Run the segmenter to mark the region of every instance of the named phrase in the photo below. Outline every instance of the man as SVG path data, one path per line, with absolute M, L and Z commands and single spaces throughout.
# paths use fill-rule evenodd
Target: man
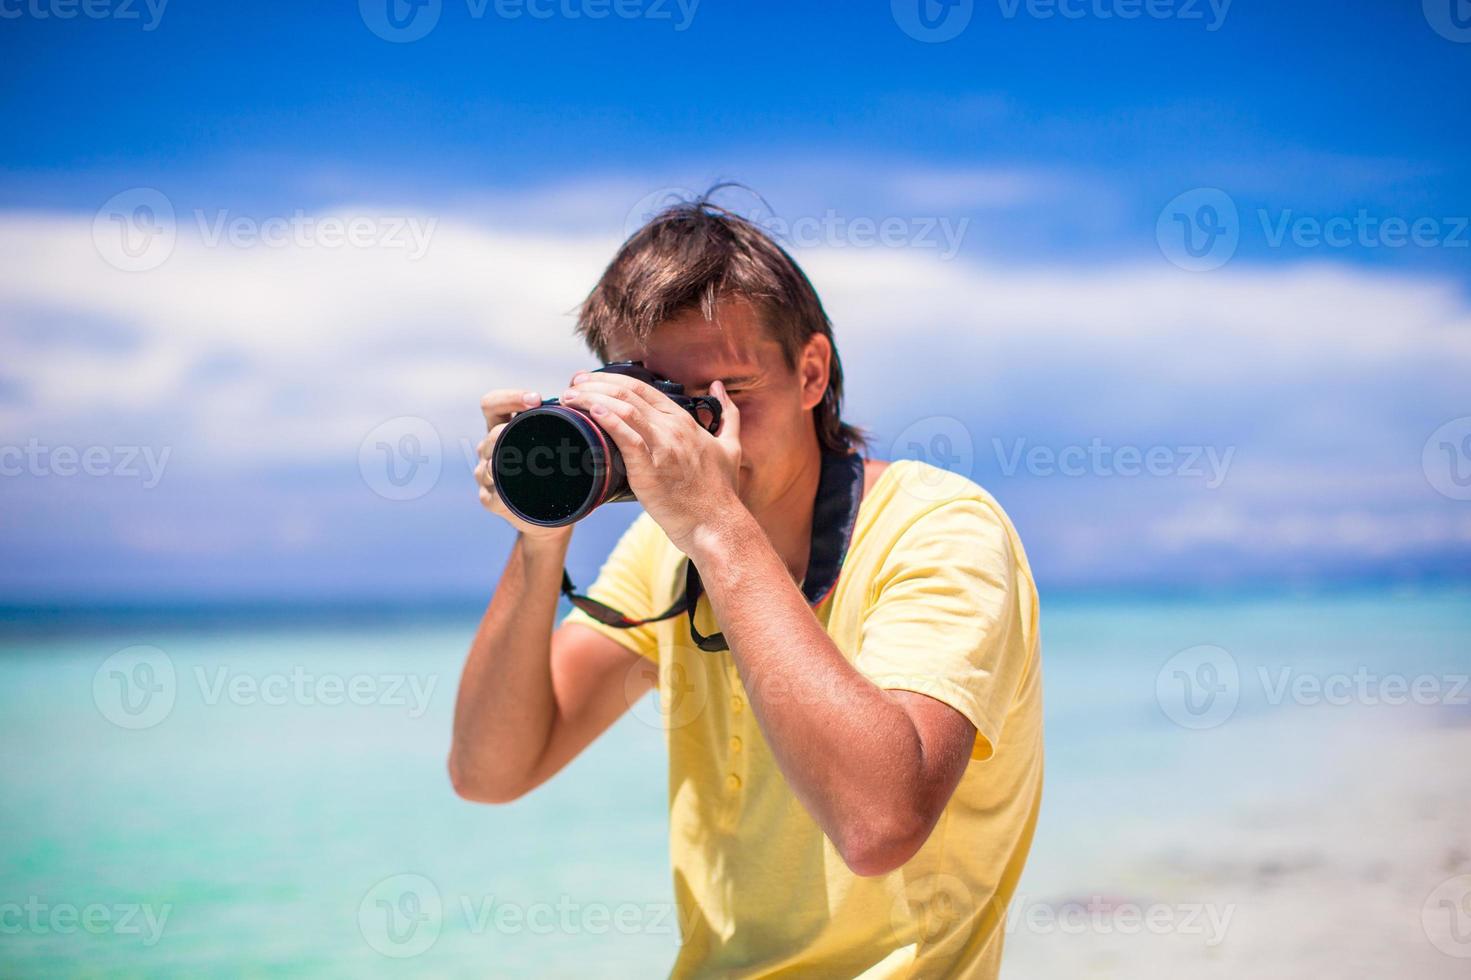
M 667 717 L 672 865 L 683 938 L 674 976 L 996 976 L 1005 918 L 1035 827 L 1043 778 L 1037 593 L 1019 539 L 998 504 L 974 483 L 916 461 L 862 461 L 860 433 L 841 422 L 842 374 L 830 324 L 810 283 L 790 257 L 757 227 L 702 200 L 666 210 L 624 244 L 580 310 L 579 332 L 603 361 L 632 360 L 721 402 L 723 421 L 713 436 L 649 384 L 619 375 L 579 372 L 559 397 L 595 418 L 623 453 L 629 484 L 644 508 L 607 561 L 580 607 L 553 629 L 571 530 L 522 523 L 498 499 L 486 460 L 505 420 L 542 397 L 518 390 L 492 392 L 482 400 L 488 430 L 477 474 L 483 504 L 516 526 L 519 536 L 469 652 L 458 698 L 449 771 L 458 794 L 495 804 L 515 799 L 552 777 L 655 683 Z M 697 611 L 632 627 L 669 609 L 684 594 Z

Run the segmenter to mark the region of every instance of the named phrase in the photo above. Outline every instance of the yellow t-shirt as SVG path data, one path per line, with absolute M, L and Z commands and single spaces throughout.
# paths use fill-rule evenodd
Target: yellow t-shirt
M 997 501 L 971 481 L 917 461 L 898 461 L 881 473 L 862 501 L 853 536 L 837 585 L 815 612 L 836 645 L 857 669 L 883 688 L 920 692 L 954 707 L 978 729 L 970 764 L 927 842 L 909 862 L 887 875 L 866 878 L 853 874 L 786 783 L 755 719 L 729 652 L 707 654 L 690 643 L 687 616 L 628 630 L 607 628 L 576 610 L 567 618 L 602 632 L 657 665 L 659 704 L 668 740 L 671 855 L 682 942 L 672 976 L 995 977 L 999 970 L 1005 910 L 1016 888 L 1035 828 L 1042 786 L 1042 716 L 1037 593 L 1021 543 Z M 666 609 L 683 590 L 683 557 L 646 513 L 625 532 L 588 594 L 637 619 Z M 704 598 L 696 622 L 707 636 L 718 628 Z M 772 678 L 766 696 L 781 696 L 780 678 Z

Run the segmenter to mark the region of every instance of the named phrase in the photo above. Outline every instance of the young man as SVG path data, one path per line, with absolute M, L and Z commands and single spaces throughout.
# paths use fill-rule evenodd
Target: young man
M 697 612 L 629 628 L 611 627 L 580 608 L 554 626 L 571 528 L 544 528 L 519 521 L 498 498 L 486 461 L 505 420 L 542 397 L 518 390 L 491 392 L 481 403 L 489 430 L 477 472 L 482 502 L 520 532 L 471 648 L 458 697 L 449 773 L 460 796 L 482 802 L 510 802 L 552 777 L 656 682 L 667 726 L 672 861 L 682 934 L 675 976 L 992 977 L 998 972 L 1004 919 L 1033 835 L 1043 782 L 1037 593 L 1017 534 L 995 500 L 972 482 L 913 460 L 888 464 L 856 456 L 862 436 L 841 421 L 842 374 L 830 324 L 809 281 L 786 253 L 754 225 L 702 201 L 670 208 L 626 242 L 580 310 L 579 331 L 599 359 L 635 361 L 723 404 L 723 422 L 714 436 L 653 387 L 626 376 L 579 372 L 559 398 L 591 415 L 621 449 L 631 487 L 644 508 L 608 559 L 588 596 L 633 620 L 649 619 L 693 595 Z

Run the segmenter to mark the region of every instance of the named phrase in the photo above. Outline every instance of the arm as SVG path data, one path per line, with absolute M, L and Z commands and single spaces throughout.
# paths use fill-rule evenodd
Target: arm
M 725 520 L 702 529 L 692 554 L 744 682 L 757 719 L 789 784 L 856 874 L 885 874 L 907 861 L 925 842 L 964 772 L 977 731 L 970 721 L 949 705 L 917 693 L 881 690 L 849 663 L 817 621 L 778 555 L 747 510 L 736 502 Z
M 653 684 L 642 658 L 594 631 L 571 623 L 553 632 L 563 564 L 570 539 L 570 529 L 547 529 L 519 523 L 496 496 L 487 461 L 499 429 L 514 410 L 539 403 L 539 395 L 518 391 L 493 391 L 481 401 L 489 432 L 479 447 L 481 460 L 476 470 L 482 504 L 511 523 L 519 532 L 508 562 L 471 645 L 457 697 L 449 771 L 457 794 L 479 802 L 505 802 L 519 797 L 553 776 L 625 711 L 629 704 Z
M 646 660 L 591 629 L 572 623 L 552 632 L 566 541 L 543 542 L 520 537 L 515 546 L 470 648 L 457 697 L 449 769 L 454 790 L 465 799 L 489 803 L 509 802 L 539 786 L 571 761 L 653 684 Z
M 976 737 L 975 726 L 955 708 L 919 694 L 882 690 L 849 663 L 818 623 L 770 542 L 735 493 L 735 474 L 739 464 L 739 411 L 718 381 L 710 390 L 722 401 L 724 423 L 718 437 L 704 432 L 663 396 L 628 378 L 577 378 L 563 400 L 587 407 L 618 443 L 640 501 L 674 544 L 697 563 L 761 727 L 788 783 L 855 873 L 883 874 L 906 862 L 924 843 L 962 775 Z

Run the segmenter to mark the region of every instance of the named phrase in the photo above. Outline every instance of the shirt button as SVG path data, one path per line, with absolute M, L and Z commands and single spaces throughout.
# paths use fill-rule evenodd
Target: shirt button
M 727 775 L 726 780 L 726 786 L 729 791 L 733 793 L 739 790 L 741 786 L 741 780 L 737 775 L 732 773 Z
M 730 751 L 734 753 L 740 751 L 742 747 L 742 739 L 738 736 L 731 736 L 729 743 Z
M 731 699 L 731 711 L 738 714 L 742 711 L 744 704 L 743 699 L 738 695 L 733 695 Z

